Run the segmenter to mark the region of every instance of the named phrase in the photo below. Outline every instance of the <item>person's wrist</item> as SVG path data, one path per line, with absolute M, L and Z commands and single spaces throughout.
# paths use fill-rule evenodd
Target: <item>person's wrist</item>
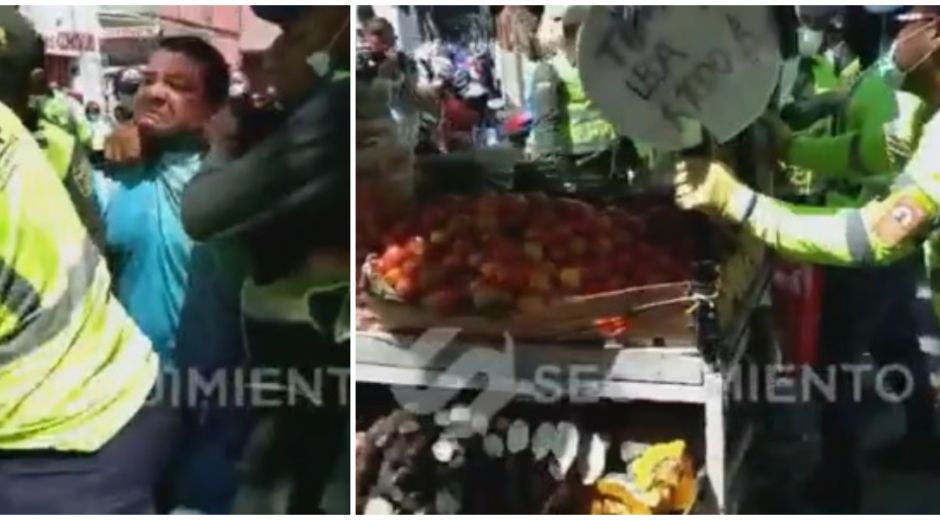
M 758 201 L 758 196 L 755 191 L 743 184 L 739 184 L 732 192 L 728 202 L 725 206 L 723 213 L 725 217 L 737 223 L 742 223 L 748 219 L 752 213 Z

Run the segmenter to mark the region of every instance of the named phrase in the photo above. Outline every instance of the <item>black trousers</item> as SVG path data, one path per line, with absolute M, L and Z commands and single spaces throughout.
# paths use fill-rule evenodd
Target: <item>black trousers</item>
M 924 268 L 916 256 L 889 266 L 873 268 L 828 268 L 825 273 L 824 307 L 820 335 L 820 362 L 822 370 L 837 370 L 836 400 L 824 400 L 820 420 L 823 464 L 831 468 L 842 468 L 837 472 L 856 478 L 860 452 L 862 403 L 855 399 L 852 376 L 838 367 L 847 364 L 859 364 L 864 353 L 870 352 L 879 368 L 894 364 L 907 372 L 906 385 L 910 385 L 911 393 L 903 402 L 906 414 L 907 434 L 911 436 L 930 436 L 933 432 L 933 399 L 926 359 L 920 349 L 917 323 L 914 317 L 917 273 Z
M 322 336 L 305 324 L 271 321 L 245 317 L 245 325 L 252 369 L 274 370 L 284 378 L 278 382 L 283 388 L 293 388 L 287 375 L 293 370 L 298 377 L 310 376 L 310 387 L 318 389 L 315 400 L 296 394 L 271 407 L 257 407 L 252 410 L 253 427 L 246 446 L 241 468 L 241 484 L 232 511 L 237 514 L 343 514 L 349 512 L 349 495 L 350 411 L 348 403 L 349 379 L 342 374 L 348 374 L 349 360 L 349 343 L 338 344 Z
M 151 405 L 143 407 L 112 439 L 96 452 L 87 454 L 59 452 L 50 450 L 24 451 L 0 451 L 0 514 L 152 514 L 157 512 L 156 493 L 173 451 L 177 446 L 176 440 L 179 427 L 179 417 L 175 411 L 164 405 Z

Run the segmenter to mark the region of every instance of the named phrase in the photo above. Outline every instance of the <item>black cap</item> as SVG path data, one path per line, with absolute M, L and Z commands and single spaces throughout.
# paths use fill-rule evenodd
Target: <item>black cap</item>
M 290 5 L 286 6 L 264 5 L 252 5 L 251 8 L 253 13 L 258 17 L 262 19 L 278 25 L 286 25 L 302 16 L 309 10 L 315 6 L 308 5 Z
M 42 39 L 32 26 L 14 6 L 0 6 L 0 68 L 5 69 L 10 72 L 29 72 L 35 68 L 43 66 L 44 52 L 44 43 Z

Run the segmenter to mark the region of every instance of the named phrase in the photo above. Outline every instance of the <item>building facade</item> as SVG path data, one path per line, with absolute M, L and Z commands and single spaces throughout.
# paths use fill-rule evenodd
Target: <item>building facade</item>
M 98 17 L 98 6 L 50 6 L 22 5 L 19 10 L 33 25 L 45 42 L 46 61 L 45 66 L 50 81 L 67 90 L 79 94 L 84 101 L 96 101 L 101 102 L 105 99 L 104 61 L 100 46 L 102 30 Z

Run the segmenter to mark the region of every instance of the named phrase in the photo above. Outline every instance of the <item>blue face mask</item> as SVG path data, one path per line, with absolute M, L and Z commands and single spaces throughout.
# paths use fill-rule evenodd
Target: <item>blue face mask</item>
M 901 70 L 896 63 L 895 58 L 897 44 L 895 41 L 888 50 L 879 59 L 875 64 L 877 73 L 889 88 L 896 90 L 900 90 L 908 73 Z
M 887 52 L 883 53 L 876 64 L 876 68 L 877 72 L 884 82 L 891 88 L 895 90 L 899 90 L 903 84 L 909 72 L 916 69 L 932 55 L 939 47 L 935 47 L 926 54 L 906 71 L 902 70 L 897 64 L 896 59 L 897 50 L 899 43 L 896 39 L 891 45 Z M 904 43 L 918 36 L 933 26 L 932 22 L 931 24 L 925 24 L 902 39 L 900 43 Z

